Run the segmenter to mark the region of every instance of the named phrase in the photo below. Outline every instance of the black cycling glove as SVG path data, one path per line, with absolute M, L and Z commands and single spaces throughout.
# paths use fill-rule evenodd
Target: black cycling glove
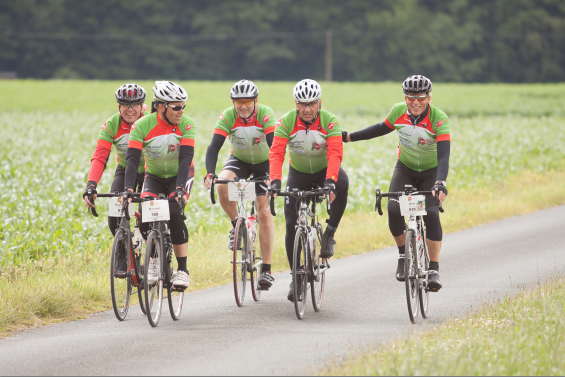
M 82 196 L 83 198 L 88 196 L 92 203 L 94 202 L 94 200 L 93 195 L 97 195 L 96 186 L 90 185 L 89 184 L 86 188 L 86 189 Z
M 346 131 L 342 131 L 342 142 L 347 143 L 347 138 L 348 132 Z
M 324 183 L 324 190 L 327 191 L 334 193 L 334 195 L 338 196 L 337 195 L 336 182 L 332 179 L 331 178 L 327 178 Z
M 180 187 L 175 189 L 175 196 L 178 200 L 179 205 L 182 207 L 184 207 L 187 201 L 187 193 L 185 189 Z
M 432 187 L 432 191 L 436 191 L 436 197 L 439 193 L 439 191 L 443 192 L 447 197 L 448 193 L 448 192 L 445 186 L 440 182 L 436 182 L 434 186 Z
M 134 193 L 129 190 L 125 190 L 121 195 L 123 199 L 124 203 L 130 199 L 134 200 Z
M 277 179 L 270 181 L 270 185 L 273 193 L 276 193 L 280 192 L 282 183 L 281 184 L 281 180 Z

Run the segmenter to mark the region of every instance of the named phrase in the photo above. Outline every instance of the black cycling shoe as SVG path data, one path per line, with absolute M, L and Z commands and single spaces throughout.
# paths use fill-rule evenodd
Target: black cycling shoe
M 294 302 L 294 288 L 293 281 L 291 281 L 289 288 L 290 288 L 287 298 L 289 301 Z M 298 283 L 301 284 L 302 276 L 300 275 L 296 277 L 298 278 Z M 298 299 L 300 300 L 300 296 Z
M 428 290 L 431 292 L 435 292 L 439 291 L 442 287 L 442 285 L 440 281 L 440 277 L 438 271 L 432 270 L 430 270 L 428 276 Z
M 273 278 L 270 272 L 271 271 L 262 271 L 260 275 L 259 282 L 259 286 L 261 290 L 267 290 L 273 285 L 275 281 L 274 276 Z
M 336 229 L 330 230 L 327 227 L 322 237 L 320 256 L 323 258 L 329 258 L 334 255 L 336 242 L 334 238 L 335 233 Z
M 404 282 L 405 280 L 404 274 L 405 272 L 405 254 L 400 254 L 399 257 L 398 261 L 398 265 L 396 273 L 396 279 L 401 282 Z

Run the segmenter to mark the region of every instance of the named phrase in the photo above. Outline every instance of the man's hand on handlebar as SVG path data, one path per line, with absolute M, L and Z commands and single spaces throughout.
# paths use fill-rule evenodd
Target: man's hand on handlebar
M 133 189 L 129 188 L 122 193 L 122 194 L 119 199 L 119 201 L 123 206 L 123 200 L 126 198 L 128 200 L 128 204 L 131 203 L 134 197 L 133 193 Z
M 83 199 L 88 209 L 89 208 L 95 208 L 94 200 L 95 201 L 97 197 L 96 185 L 89 184 L 86 189 L 83 195 Z M 92 198 L 92 202 L 91 202 L 89 198 Z
M 329 202 L 332 203 L 335 199 L 337 194 L 336 183 L 333 179 L 329 178 L 327 180 L 326 178 L 324 185 L 324 189 L 325 191 L 329 191 Z
M 436 192 L 437 193 L 439 202 L 442 203 L 445 199 L 448 193 L 448 192 L 442 181 L 437 181 L 433 187 L 432 188 L 432 196 L 436 196 Z
M 184 207 L 187 201 L 187 193 L 185 189 L 183 187 L 179 186 L 176 188 L 175 195 L 175 199 L 179 204 L 182 207 Z
M 277 197 L 277 193 L 281 190 L 281 184 L 282 186 L 281 180 L 277 179 L 270 181 L 270 187 L 272 191 L 274 199 L 275 198 Z
M 204 185 L 206 190 L 210 190 L 212 182 L 213 179 L 215 184 L 218 178 L 215 174 L 211 173 L 208 173 L 204 179 Z

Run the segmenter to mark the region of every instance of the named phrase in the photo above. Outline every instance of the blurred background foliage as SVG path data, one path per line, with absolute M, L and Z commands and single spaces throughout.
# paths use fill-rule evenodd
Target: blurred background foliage
M 233 1 L 217 0 L 140 0 L 132 1 L 112 0 L 84 1 L 62 0 L 0 0 L 0 71 L 16 72 L 19 78 L 103 79 L 235 80 L 245 77 L 250 79 L 295 81 L 306 77 L 321 79 L 325 78 L 326 31 L 331 29 L 333 81 L 400 81 L 412 74 L 424 74 L 436 82 L 548 82 L 565 81 L 565 0 L 553 0 L 254 0 Z

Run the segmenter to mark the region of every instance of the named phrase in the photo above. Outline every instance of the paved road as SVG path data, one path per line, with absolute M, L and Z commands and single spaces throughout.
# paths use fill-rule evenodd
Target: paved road
M 174 323 L 165 311 L 158 328 L 151 328 L 138 307 L 133 307 L 125 322 L 117 322 L 112 311 L 101 313 L 84 320 L 49 326 L 25 332 L 0 341 L 0 375 L 7 375 L 134 375 L 162 374 L 173 375 L 252 375 L 305 373 L 358 346 L 374 344 L 411 331 L 419 331 L 452 315 L 459 316 L 483 302 L 515 291 L 519 285 L 536 281 L 564 266 L 565 205 L 447 235 L 445 239 L 441 265 L 441 274 L 444 287 L 441 292 L 431 295 L 430 319 L 419 325 L 409 325 L 403 284 L 394 280 L 397 250 L 390 248 L 334 261 L 328 275 L 325 299 L 321 313 L 316 313 L 309 306 L 303 321 L 296 320 L 293 307 L 286 299 L 290 273 L 276 274 L 276 285 L 256 304 L 249 296 L 243 308 L 236 308 L 231 285 L 214 288 L 187 295 L 182 319 Z

